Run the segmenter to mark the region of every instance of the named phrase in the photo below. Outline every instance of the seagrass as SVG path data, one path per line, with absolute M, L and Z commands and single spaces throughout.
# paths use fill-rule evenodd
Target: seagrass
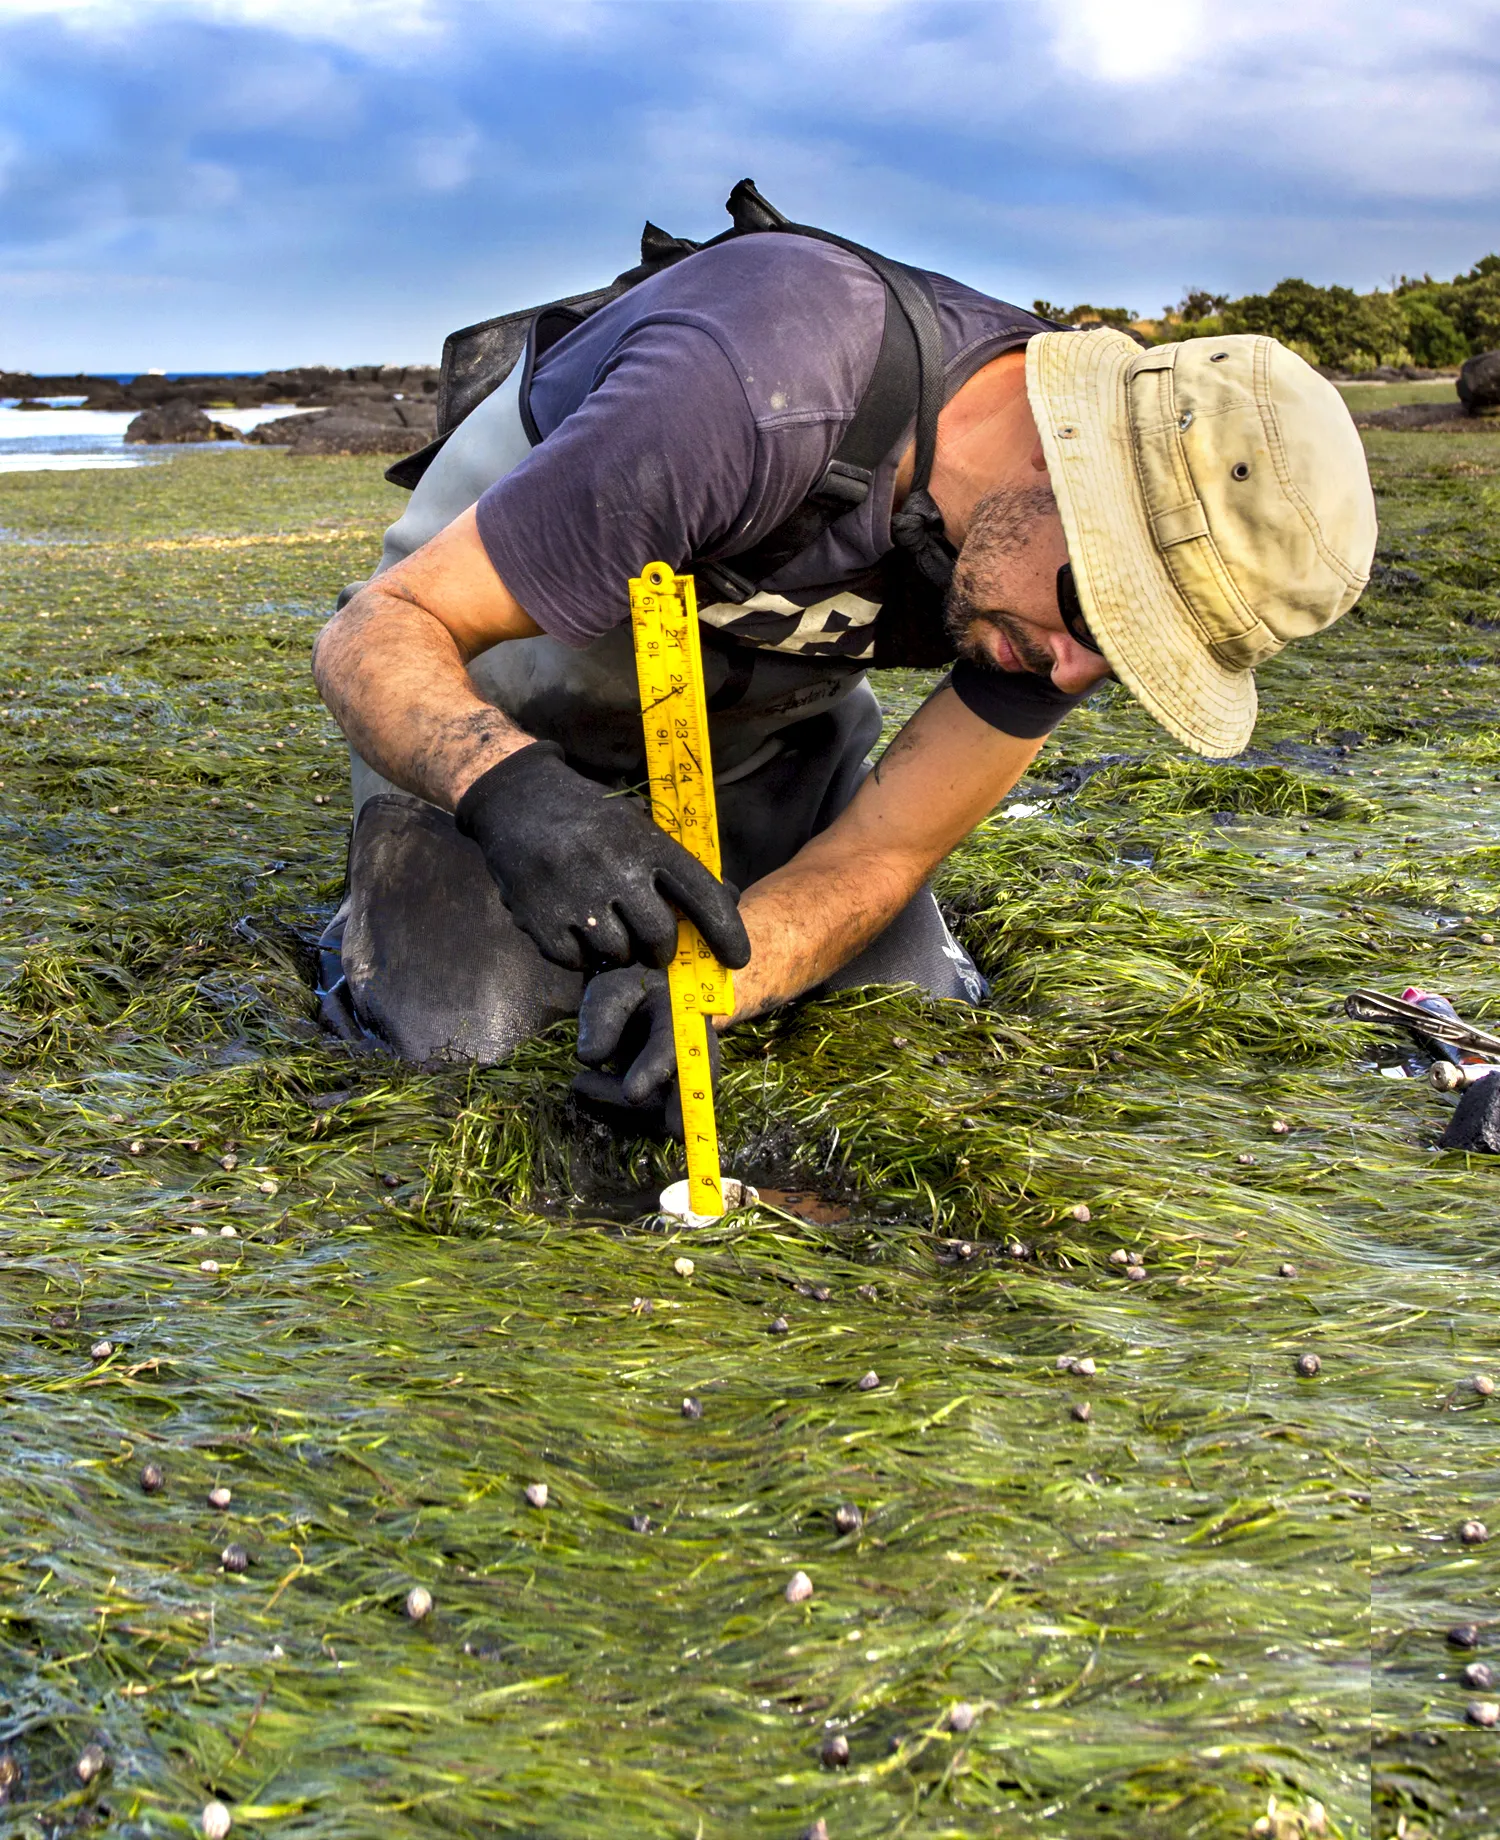
M 397 499 L 374 462 L 215 452 L 132 471 L 0 480 L 0 1474 L 1 1834 L 181 1835 L 214 1795 L 243 1831 L 288 1836 L 788 1836 L 1050 1835 L 1089 1840 L 1315 1834 L 1477 1840 L 1500 1833 L 1497 1734 L 1467 1726 L 1450 1626 L 1480 1624 L 1479 1658 L 1500 1648 L 1493 1549 L 1456 1540 L 1465 1517 L 1500 1525 L 1499 1411 L 1469 1381 L 1500 1364 L 1497 1168 L 1433 1149 L 1449 1112 L 1424 1083 L 1380 1077 L 1401 1049 L 1342 1016 L 1347 989 L 1426 984 L 1475 1018 L 1500 1015 L 1500 734 L 1500 442 L 1370 435 L 1384 526 L 1381 577 L 1353 616 L 1267 667 L 1256 751 L 1237 764 L 1184 761 L 1114 689 L 1071 717 L 1022 789 L 943 870 L 939 893 L 994 989 L 974 1012 L 877 989 L 806 1004 L 732 1037 L 720 1106 L 727 1166 L 769 1191 L 764 1210 L 674 1234 L 649 1216 L 672 1154 L 614 1140 L 571 1114 L 567 1027 L 493 1070 L 411 1070 L 319 1037 L 308 943 L 338 897 L 349 814 L 343 752 L 307 676 L 309 642 L 339 586 L 366 573 Z M 932 681 L 911 674 L 880 684 L 894 723 Z M 829 1732 L 848 1737 L 848 1769 L 819 1767 Z M 92 1742 L 108 1763 L 84 1786 L 74 1764 Z M 419 1622 L 402 1611 L 414 1584 L 435 1600 Z

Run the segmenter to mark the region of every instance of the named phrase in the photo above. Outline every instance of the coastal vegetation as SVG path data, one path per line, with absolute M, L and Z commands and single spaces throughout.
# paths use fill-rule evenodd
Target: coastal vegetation
M 1404 277 L 1390 289 L 1361 294 L 1343 285 L 1319 286 L 1296 277 L 1283 280 L 1264 294 L 1232 298 L 1195 287 L 1155 319 L 1146 319 L 1124 307 L 1097 307 L 1084 303 L 1065 310 L 1038 299 L 1035 310 L 1069 325 L 1105 324 L 1135 330 L 1151 344 L 1222 333 L 1265 333 L 1282 340 L 1314 364 L 1355 375 L 1384 366 L 1456 369 L 1465 359 L 1500 347 L 1500 255 L 1487 254 L 1468 271 L 1444 282 L 1430 276 Z
M 1471 1520 L 1500 1531 L 1500 1333 L 1494 1163 L 1436 1150 L 1447 1102 L 1403 1072 L 1404 1048 L 1343 1018 L 1350 988 L 1436 988 L 1476 1019 L 1499 1014 L 1500 445 L 1481 434 L 1367 435 L 1384 527 L 1377 579 L 1353 615 L 1265 668 L 1256 749 L 1232 764 L 1187 760 L 1113 687 L 1071 716 L 1015 799 L 952 858 L 939 892 L 995 989 L 976 1012 L 875 989 L 808 1004 L 731 1037 L 722 1106 L 729 1167 L 761 1185 L 762 1206 L 703 1231 L 663 1229 L 651 1201 L 675 1159 L 573 1117 L 567 1026 L 497 1069 L 413 1068 L 347 1052 L 316 1029 L 310 942 L 339 895 L 348 815 L 345 755 L 308 679 L 309 643 L 340 586 L 367 573 L 400 499 L 373 460 L 201 451 L 134 470 L 0 480 L 0 1465 L 0 1835 L 181 1836 L 215 1800 L 242 1831 L 299 1840 L 475 1834 L 654 1840 L 1006 1836 L 1477 1840 L 1493 1834 L 1499 1734 L 1469 1721 L 1464 1665 L 1500 1660 L 1493 1546 L 1459 1537 Z M 894 725 L 931 679 L 893 673 L 879 686 Z

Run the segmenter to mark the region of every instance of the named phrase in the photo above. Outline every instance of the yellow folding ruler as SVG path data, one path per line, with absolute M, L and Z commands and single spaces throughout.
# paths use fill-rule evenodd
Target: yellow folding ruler
M 694 584 L 691 575 L 678 576 L 664 563 L 654 562 L 630 582 L 631 611 L 653 820 L 717 877 L 722 873 Z M 668 977 L 688 1168 L 689 1206 L 694 1213 L 718 1217 L 724 1209 L 707 1032 L 711 1017 L 733 1012 L 733 973 L 718 961 L 692 921 L 680 918 L 676 953 Z

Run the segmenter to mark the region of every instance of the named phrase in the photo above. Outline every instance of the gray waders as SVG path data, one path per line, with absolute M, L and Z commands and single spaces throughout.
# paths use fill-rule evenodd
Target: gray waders
M 341 1036 L 383 1047 L 408 1060 L 500 1061 L 521 1042 L 578 1010 L 584 979 L 547 961 L 511 918 L 475 844 L 459 834 L 449 813 L 393 786 L 358 756 L 351 757 L 354 822 L 344 902 L 322 937 L 322 1016 Z M 705 629 L 704 667 L 725 878 L 743 889 L 782 865 L 844 809 L 865 775 L 881 725 L 880 707 L 859 667 L 718 643 Z M 646 776 L 629 621 L 581 651 L 544 636 L 502 643 L 474 659 L 468 670 L 477 691 L 535 737 L 557 741 L 573 769 L 612 789 L 641 788 Z M 387 532 L 380 569 L 392 567 L 443 528 L 532 451 L 519 415 L 520 365 L 454 432 L 417 485 L 406 513 Z M 979 1001 L 985 982 L 946 927 L 926 888 L 867 949 L 821 988 L 913 981 L 935 997 Z

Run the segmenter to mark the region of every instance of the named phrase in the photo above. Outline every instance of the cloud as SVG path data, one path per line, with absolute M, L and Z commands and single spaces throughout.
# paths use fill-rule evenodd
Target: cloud
M 295 0 L 0 0 L 0 21 L 36 19 L 62 21 L 79 34 L 99 39 L 120 39 L 150 24 L 199 23 L 271 30 L 299 39 L 323 40 L 361 47 L 440 36 L 447 31 L 446 9 L 432 0 L 318 0 L 315 6 Z
M 1171 76 L 1191 68 L 1201 49 L 1206 24 L 1204 0 L 1135 0 L 1128 7 L 1115 0 L 1074 0 L 1057 14 L 1052 45 L 1061 67 L 1105 83 L 1129 83 Z
M 1093 298 L 1154 310 L 1190 282 L 1246 292 L 1293 272 L 1367 286 L 1399 270 L 1453 272 L 1492 246 L 1500 192 L 1495 3 L 1447 0 L 1441 11 L 1317 0 L 1275 13 L 1232 0 L 793 0 L 191 0 L 0 0 L 0 263 L 17 276 L 97 274 L 110 310 L 94 312 L 59 280 L 54 312 L 40 280 L 7 301 L 0 362 L 221 364 L 433 355 L 450 326 L 598 281 L 628 263 L 644 216 L 697 236 L 717 232 L 728 185 L 749 172 L 783 208 L 1014 297 Z

